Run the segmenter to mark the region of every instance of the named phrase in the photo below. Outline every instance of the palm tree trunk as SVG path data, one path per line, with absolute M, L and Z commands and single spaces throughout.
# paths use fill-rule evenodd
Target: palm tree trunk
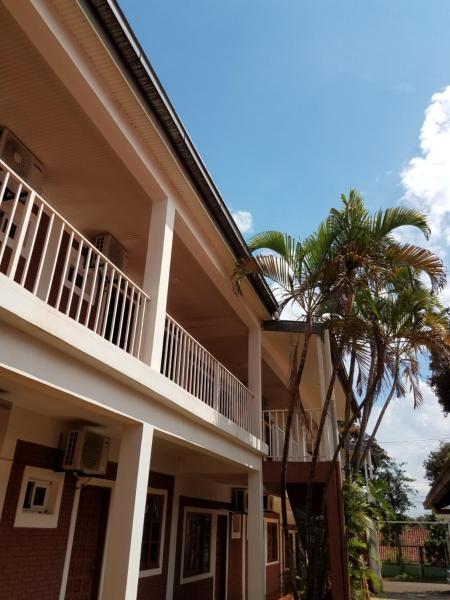
M 363 463 L 374 441 L 379 428 L 386 412 L 394 395 L 397 384 L 398 379 L 397 375 L 396 375 L 387 398 L 384 403 L 382 410 L 381 410 L 372 433 L 366 443 L 363 450 L 361 459 L 361 463 Z
M 356 360 L 356 350 L 353 349 L 351 353 L 348 381 L 348 388 L 346 391 L 346 399 L 344 421 L 344 427 L 348 427 L 347 426 L 350 420 L 351 409 L 353 396 L 353 383 Z M 347 477 L 350 476 L 350 463 L 349 440 L 348 434 L 345 439 L 344 445 L 345 465 L 345 472 Z
M 298 600 L 298 595 L 296 571 L 289 533 L 287 510 L 287 470 L 289 455 L 289 450 L 292 422 L 295 409 L 299 404 L 300 398 L 299 388 L 306 362 L 307 354 L 312 333 L 312 324 L 308 319 L 306 326 L 302 351 L 299 364 L 297 368 L 298 348 L 298 342 L 293 353 L 291 370 L 290 391 L 290 401 L 286 424 L 281 467 L 281 500 L 282 526 L 288 561 L 289 572 L 293 596 L 293 600 Z
M 384 354 L 382 350 L 381 344 L 376 331 L 374 331 L 374 339 L 371 344 L 371 353 L 372 357 L 368 383 L 365 398 L 365 404 L 359 430 L 357 440 L 353 454 L 352 460 L 353 472 L 358 472 L 361 466 L 361 456 L 364 439 L 375 398 L 378 386 L 383 376 L 384 368 Z

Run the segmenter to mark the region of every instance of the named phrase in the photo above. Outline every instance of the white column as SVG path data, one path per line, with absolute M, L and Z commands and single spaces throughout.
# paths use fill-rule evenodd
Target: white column
M 337 414 L 335 392 L 334 387 L 331 398 L 331 411 L 330 409 L 331 417 L 332 438 L 333 446 L 333 453 L 337 447 L 339 441 L 338 434 Z M 325 354 L 326 376 L 330 381 L 331 377 L 333 368 L 331 351 L 329 331 L 325 330 L 324 336 L 325 344 Z M 340 461 L 340 454 L 338 457 L 338 461 Z
M 320 402 L 323 411 L 324 405 L 329 383 L 329 378 L 326 376 L 323 353 L 323 344 L 320 336 L 316 335 L 316 343 L 319 375 L 320 393 L 321 397 Z M 330 425 L 330 419 L 327 416 L 325 423 L 320 444 L 320 456 L 329 459 L 331 452 Z M 318 420 L 318 424 L 321 417 L 321 414 Z
M 248 474 L 248 518 L 247 522 L 248 532 L 248 567 L 247 571 L 248 575 L 248 600 L 263 600 L 265 593 L 265 566 L 264 537 L 263 526 L 264 522 L 263 515 L 263 481 L 262 470 L 258 471 L 253 471 Z
M 135 600 L 137 594 L 142 534 L 148 485 L 153 434 L 153 427 L 145 423 L 125 426 L 122 435 L 118 467 L 109 519 L 105 553 L 105 560 L 102 592 L 101 596 L 102 600 Z
M 164 333 L 170 272 L 175 212 L 175 204 L 171 198 L 166 198 L 155 203 L 152 208 L 147 250 L 143 289 L 151 297 L 144 325 L 142 359 L 155 370 L 160 370 Z
M 260 440 L 262 436 L 262 395 L 261 372 L 261 329 L 259 324 L 248 331 L 248 385 L 249 389 L 253 394 L 253 432 Z

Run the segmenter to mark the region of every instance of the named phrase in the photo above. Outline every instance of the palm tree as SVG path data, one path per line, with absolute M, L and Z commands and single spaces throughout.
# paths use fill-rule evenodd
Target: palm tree
M 402 276 L 395 282 L 394 293 L 383 299 L 378 313 L 386 344 L 386 370 L 390 383 L 390 388 L 372 432 L 368 438 L 361 430 L 359 435 L 363 440 L 363 449 L 358 461 L 355 465 L 355 471 L 359 470 L 374 440 L 386 412 L 393 398 L 404 396 L 408 386 L 413 395 L 414 409 L 422 404 L 422 396 L 419 385 L 419 353 L 428 352 L 449 358 L 449 321 L 447 312 L 437 296 L 431 292 L 419 281 L 411 281 Z
M 303 409 L 300 388 L 314 322 L 319 321 L 332 333 L 336 341 L 333 367 L 323 407 L 309 471 L 303 555 L 308 564 L 306 586 L 308 599 L 324 598 L 327 580 L 321 571 L 320 549 L 310 527 L 312 493 L 321 439 L 333 392 L 339 363 L 348 352 L 351 357 L 351 366 L 358 365 L 359 386 L 366 391 L 358 412 L 350 410 L 353 378 L 347 389 L 346 423 L 330 469 L 330 478 L 340 449 L 346 442 L 351 425 L 362 410 L 362 422 L 370 416 L 374 400 L 383 378 L 387 356 L 378 320 L 374 299 L 391 293 L 393 282 L 400 272 L 408 271 L 413 279 L 427 274 L 434 290 L 440 288 L 446 279 L 441 261 L 431 251 L 409 244 L 400 243 L 392 235 L 400 227 L 409 226 L 419 229 L 426 237 L 430 234 L 426 217 L 416 210 L 404 208 L 394 208 L 377 212 L 373 217 L 366 208 L 362 197 L 353 189 L 347 198 L 342 195 L 342 208 L 331 210 L 327 219 L 318 227 L 317 231 L 302 242 L 280 232 L 269 231 L 258 234 L 250 239 L 248 243 L 253 255 L 250 260 L 240 261 L 236 266 L 233 278 L 234 289 L 241 294 L 241 280 L 250 274 L 258 274 L 266 278 L 278 291 L 281 309 L 292 303 L 298 307 L 305 325 L 304 339 L 298 338 L 292 357 L 289 387 L 290 397 L 281 468 L 282 521 L 295 600 L 298 596 L 287 522 L 286 490 L 287 470 L 292 419 L 295 408 Z M 327 488 L 326 484 L 322 506 L 324 512 Z

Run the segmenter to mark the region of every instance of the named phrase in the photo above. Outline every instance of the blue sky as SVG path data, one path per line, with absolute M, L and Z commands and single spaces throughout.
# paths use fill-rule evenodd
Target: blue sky
M 244 234 L 269 229 L 279 229 L 300 237 L 309 234 L 339 200 L 340 193 L 355 187 L 362 192 L 371 210 L 401 203 L 418 207 L 429 214 L 433 232 L 429 246 L 450 262 L 450 0 L 242 0 L 119 0 L 124 11 L 228 205 L 234 212 L 245 211 L 240 220 Z M 416 513 L 427 490 L 421 463 L 429 450 L 437 445 L 437 438 L 450 438 L 450 420 L 444 419 L 431 390 L 424 380 L 423 387 L 425 402 L 420 414 L 412 412 L 410 397 L 393 404 L 378 437 L 391 443 L 385 447 L 416 477 L 419 495 Z M 450 304 L 450 286 L 444 294 Z
M 307 234 L 338 200 L 340 193 L 354 186 L 363 192 L 371 207 L 392 204 L 400 197 L 398 174 L 404 162 L 417 152 L 418 134 L 431 95 L 450 82 L 450 8 L 448 0 L 380 0 L 362 1 L 280 0 L 168 0 L 162 1 L 120 0 L 122 6 L 160 78 L 226 200 L 233 209 L 251 211 L 256 231 L 273 227 L 301 236 Z

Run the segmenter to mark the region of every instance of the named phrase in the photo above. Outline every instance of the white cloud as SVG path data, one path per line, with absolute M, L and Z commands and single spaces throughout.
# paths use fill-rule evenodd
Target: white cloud
M 402 240 L 425 245 L 437 253 L 443 259 L 445 264 L 450 264 L 450 85 L 433 95 L 426 111 L 419 138 L 420 154 L 411 159 L 399 175 L 404 192 L 401 203 L 417 208 L 428 215 L 432 232 L 430 242 L 425 242 L 423 237 L 412 231 L 403 232 L 400 236 Z M 437 448 L 439 439 L 450 438 L 450 419 L 445 418 L 433 392 L 427 383 L 421 382 L 424 403 L 421 409 L 413 410 L 411 396 L 394 401 L 388 411 L 377 436 L 380 442 L 396 442 L 383 445 L 386 449 L 398 462 L 405 462 L 405 467 L 409 475 L 417 480 L 414 486 L 418 491 L 414 514 L 423 514 L 422 502 L 430 487 L 424 477 L 423 461 L 431 450 Z M 443 292 L 443 300 L 450 304 L 450 286 Z M 380 407 L 376 406 L 372 419 L 372 425 L 378 416 Z
M 429 489 L 429 485 L 424 476 L 423 462 L 430 451 L 438 447 L 440 439 L 450 438 L 450 419 L 444 417 L 435 395 L 427 383 L 422 382 L 421 387 L 424 399 L 423 405 L 415 410 L 413 408 L 413 400 L 410 394 L 397 400 L 393 400 L 387 412 L 377 435 L 379 442 L 396 461 L 405 463 L 404 467 L 408 475 L 417 481 L 411 485 L 418 491 L 415 508 L 410 512 L 417 514 L 423 514 L 424 510 L 422 503 Z M 374 407 L 369 429 L 370 430 L 375 422 L 381 409 L 381 404 Z
M 242 234 L 243 233 L 251 233 L 253 230 L 253 218 L 252 213 L 248 211 L 238 210 L 236 211 L 232 210 L 231 214 Z
M 432 231 L 432 235 L 429 246 L 446 260 L 450 259 L 450 85 L 440 92 L 434 94 L 425 112 L 425 117 L 419 137 L 421 155 L 411 159 L 401 173 L 401 183 L 404 189 L 404 202 L 417 208 L 428 214 Z

